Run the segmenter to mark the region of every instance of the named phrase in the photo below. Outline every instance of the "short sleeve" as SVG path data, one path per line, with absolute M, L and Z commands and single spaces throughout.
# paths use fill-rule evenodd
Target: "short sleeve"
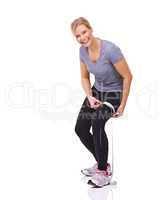
M 113 44 L 110 49 L 108 55 L 109 59 L 112 64 L 114 64 L 119 60 L 124 57 L 124 56 L 121 50 L 117 45 Z

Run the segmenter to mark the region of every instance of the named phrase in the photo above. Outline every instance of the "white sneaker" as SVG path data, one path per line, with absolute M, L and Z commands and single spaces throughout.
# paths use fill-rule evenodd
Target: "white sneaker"
M 102 187 L 106 185 L 110 184 L 111 177 L 107 171 L 103 170 L 101 170 L 97 169 L 95 174 L 92 176 L 91 181 L 92 183 L 99 187 Z
M 97 163 L 92 166 L 92 167 L 81 170 L 82 173 L 87 176 L 93 176 L 96 172 L 98 165 Z
M 96 171 L 98 168 L 98 163 L 94 164 L 92 167 L 85 169 L 81 170 L 81 171 L 84 175 L 92 177 L 94 174 L 95 176 Z M 108 162 L 107 166 L 107 170 L 105 171 L 107 171 L 109 176 L 111 176 L 112 175 L 111 168 L 110 164 Z

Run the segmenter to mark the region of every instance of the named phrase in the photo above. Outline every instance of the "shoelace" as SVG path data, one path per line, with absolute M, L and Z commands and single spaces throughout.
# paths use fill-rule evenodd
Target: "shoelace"
M 103 170 L 96 169 L 96 173 L 99 174 L 106 175 L 104 176 L 109 176 L 109 173 L 107 171 Z

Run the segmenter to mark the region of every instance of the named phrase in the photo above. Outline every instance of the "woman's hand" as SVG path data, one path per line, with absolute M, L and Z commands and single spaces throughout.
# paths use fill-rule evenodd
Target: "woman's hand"
M 88 98 L 90 105 L 90 107 L 95 109 L 99 107 L 102 103 L 102 102 L 97 99 L 96 98 L 92 96 L 88 96 L 87 98 Z
M 113 117 L 119 117 L 123 115 L 124 110 L 124 106 L 122 105 L 120 105 L 117 110 L 112 116 Z

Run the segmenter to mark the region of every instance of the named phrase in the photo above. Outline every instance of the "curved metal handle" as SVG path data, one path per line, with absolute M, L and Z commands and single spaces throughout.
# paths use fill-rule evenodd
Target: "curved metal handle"
M 107 106 L 112 109 L 113 113 L 115 113 L 115 109 L 113 105 L 111 103 L 104 101 L 106 102 L 101 103 Z

